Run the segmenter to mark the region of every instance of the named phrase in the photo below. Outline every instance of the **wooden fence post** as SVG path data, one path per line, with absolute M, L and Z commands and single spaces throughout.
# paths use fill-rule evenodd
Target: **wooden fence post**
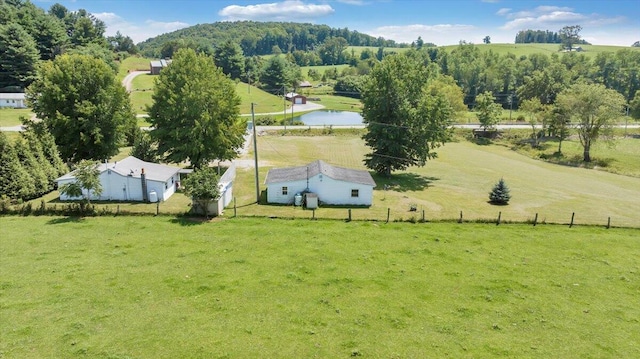
M 388 208 L 387 214 L 386 223 L 389 223 L 390 217 L 390 208 Z
M 572 214 L 571 221 L 569 226 L 571 229 L 574 223 L 575 212 L 572 212 Z
M 425 211 L 423 208 L 422 213 L 422 221 L 424 224 L 425 220 Z
M 312 220 L 315 220 L 315 209 L 312 209 Z
M 497 220 L 496 225 L 500 225 L 501 219 L 501 211 L 499 211 L 499 214 Z
M 351 209 L 348 209 L 348 221 L 350 222 L 352 218 L 351 215 Z
M 608 217 L 608 220 L 606 228 L 609 229 L 611 224 L 611 217 Z
M 236 197 L 234 197 L 234 217 L 238 216 L 237 215 L 237 210 L 236 201 Z
M 460 211 L 460 217 L 458 221 L 458 223 L 462 223 L 463 221 L 463 213 L 464 212 Z
M 156 205 L 156 217 L 159 213 L 159 208 L 160 202 L 158 201 Z
M 535 216 L 533 224 L 533 226 L 536 226 L 538 218 L 538 213 L 536 213 Z

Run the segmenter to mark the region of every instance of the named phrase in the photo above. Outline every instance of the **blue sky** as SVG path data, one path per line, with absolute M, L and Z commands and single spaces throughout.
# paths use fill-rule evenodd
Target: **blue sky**
M 484 36 L 489 35 L 494 43 L 513 43 L 516 33 L 523 29 L 557 30 L 566 25 L 582 25 L 582 37 L 593 44 L 629 46 L 636 41 L 640 41 L 640 0 L 583 1 L 495 0 L 459 0 L 437 1 L 401 0 L 178 0 L 57 0 L 71 11 L 83 8 L 97 16 L 107 24 L 107 35 L 111 35 L 118 31 L 131 37 L 136 42 L 167 32 L 202 23 L 237 20 L 310 22 L 349 29 L 402 42 L 410 42 L 421 36 L 424 41 L 442 45 L 456 44 L 461 40 L 480 44 Z M 57 1 L 33 0 L 36 4 L 47 9 Z

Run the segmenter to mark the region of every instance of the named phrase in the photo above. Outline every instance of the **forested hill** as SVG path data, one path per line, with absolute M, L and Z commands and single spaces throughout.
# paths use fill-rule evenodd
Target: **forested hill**
M 229 40 L 239 43 L 245 56 L 262 55 L 297 50 L 308 51 L 323 43 L 328 39 L 334 37 L 341 37 L 345 39 L 348 45 L 355 46 L 397 47 L 401 46 L 394 41 L 375 37 L 345 28 L 332 28 L 326 25 L 317 25 L 306 23 L 237 21 L 239 22 L 218 22 L 210 24 L 201 24 L 182 29 L 152 38 L 138 44 L 139 49 L 143 55 L 150 57 L 159 57 L 163 55 L 163 48 L 168 49 L 177 45 L 192 45 L 206 52 L 219 44 Z

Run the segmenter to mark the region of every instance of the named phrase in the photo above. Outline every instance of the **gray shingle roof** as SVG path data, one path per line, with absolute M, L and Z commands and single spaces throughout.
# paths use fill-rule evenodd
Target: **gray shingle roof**
M 174 175 L 180 171 L 180 168 L 176 167 L 153 163 L 143 161 L 133 156 L 130 156 L 122 160 L 112 163 L 102 163 L 98 168 L 99 172 L 101 173 L 108 169 L 113 171 L 123 176 L 127 176 L 130 175 L 135 178 L 140 178 L 141 170 L 144 169 L 146 177 L 149 180 L 164 182 L 168 180 Z M 57 179 L 58 180 L 71 179 L 75 178 L 72 171 Z
M 333 179 L 348 182 L 370 185 L 375 187 L 376 184 L 369 172 L 362 170 L 351 169 L 333 166 L 321 160 L 317 160 L 307 165 L 294 167 L 280 168 L 270 169 L 265 180 L 265 184 L 286 182 L 306 179 L 307 177 L 311 178 L 320 173 Z

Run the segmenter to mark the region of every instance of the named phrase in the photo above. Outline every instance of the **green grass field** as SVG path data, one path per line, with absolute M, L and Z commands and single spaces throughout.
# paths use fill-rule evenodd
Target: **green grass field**
M 415 167 L 395 173 L 391 178 L 374 177 L 377 183 L 373 205 L 368 209 L 353 209 L 353 219 L 386 219 L 387 209 L 391 208 L 391 220 L 420 220 L 423 209 L 427 220 L 458 219 L 462 210 L 465 220 L 495 220 L 501 211 L 503 221 L 528 221 L 539 215 L 538 221 L 553 223 L 569 223 L 573 212 L 576 223 L 605 225 L 611 216 L 612 225 L 637 227 L 640 221 L 640 177 L 623 176 L 597 170 L 557 165 L 534 159 L 513 151 L 505 146 L 484 146 L 462 141 L 448 144 L 438 150 L 439 158 L 429 161 L 425 167 Z M 263 184 L 268 168 L 301 165 L 320 159 L 338 166 L 365 169 L 363 161 L 367 149 L 358 135 L 340 135 L 338 130 L 334 136 L 284 136 L 281 131 L 257 137 L 261 163 L 260 174 L 261 189 L 266 190 Z M 311 217 L 311 212 L 292 207 L 255 205 L 254 169 L 240 169 L 234 190 L 237 201 L 239 215 L 273 215 L 285 217 Z M 628 138 L 620 148 L 630 148 L 617 158 L 615 152 L 601 153 L 594 149 L 593 158 L 614 156 L 621 166 L 630 171 L 638 167 L 633 155 L 638 148 L 638 139 Z M 499 178 L 504 178 L 513 196 L 509 206 L 494 206 L 488 203 L 488 193 Z M 315 215 L 323 218 L 347 218 L 347 210 L 342 208 L 320 208 Z M 418 212 L 409 212 L 410 205 L 417 205 Z M 252 151 L 244 158 L 252 160 Z M 383 188 L 385 184 L 390 187 L 386 192 Z
M 16 109 L 0 108 L 0 127 L 5 127 L 21 125 L 20 117 L 32 118 L 33 114 L 30 109 Z
M 638 230 L 553 226 L 454 224 L 423 224 L 253 219 L 235 219 L 204 223 L 161 217 L 106 217 L 81 219 L 53 217 L 0 217 L 0 352 L 3 358 L 83 357 L 102 358 L 349 358 L 497 358 L 632 358 L 640 356 L 640 309 L 637 305 L 640 276 L 638 261 Z
M 118 80 L 121 81 L 127 75 L 129 71 L 135 71 L 139 70 L 148 71 L 150 68 L 150 63 L 151 59 L 134 56 L 127 58 L 119 64 L 119 70 L 117 76 Z

